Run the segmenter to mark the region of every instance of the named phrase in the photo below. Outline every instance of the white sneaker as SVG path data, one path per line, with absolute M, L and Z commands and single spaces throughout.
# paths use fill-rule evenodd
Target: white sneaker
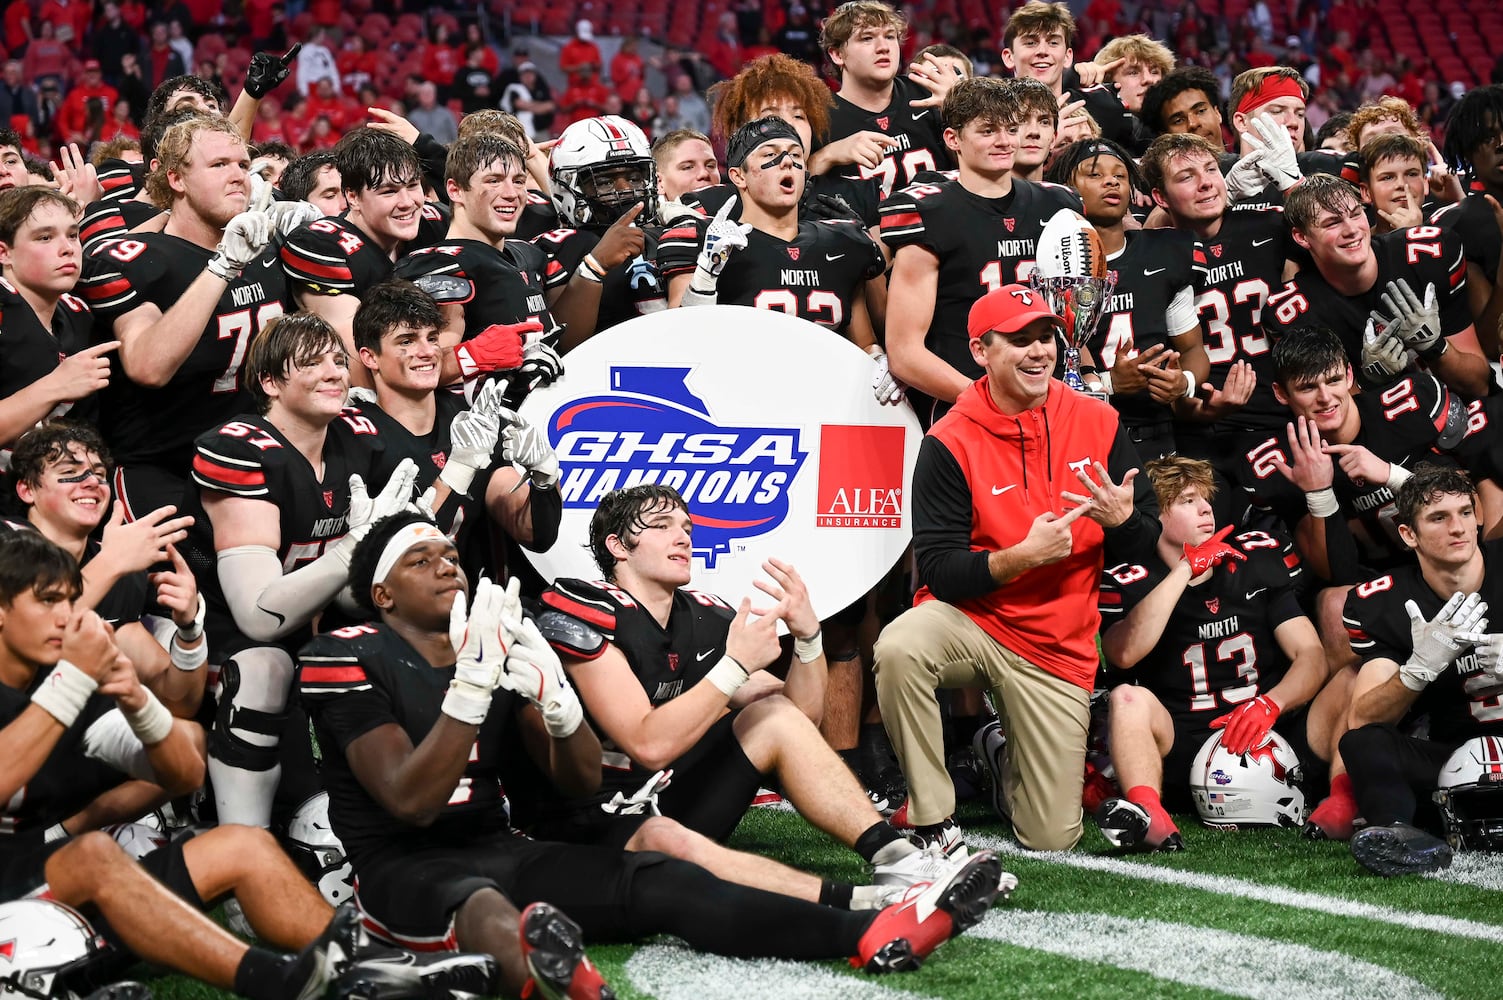
M 926 847 L 908 854 L 894 862 L 874 867 L 872 883 L 883 886 L 911 886 L 922 883 L 945 882 L 966 863 L 969 853 L 962 843 L 952 855 L 937 847 Z

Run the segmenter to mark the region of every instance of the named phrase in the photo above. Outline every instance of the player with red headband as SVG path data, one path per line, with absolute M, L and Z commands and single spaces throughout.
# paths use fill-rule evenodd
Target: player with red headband
M 1341 174 L 1342 157 L 1326 151 L 1306 152 L 1306 107 L 1310 94 L 1309 85 L 1296 70 L 1281 65 L 1248 70 L 1234 79 L 1228 103 L 1233 130 L 1240 136 L 1240 158 L 1227 173 L 1227 187 L 1232 202 L 1259 201 L 1275 204 L 1304 177 L 1316 173 Z

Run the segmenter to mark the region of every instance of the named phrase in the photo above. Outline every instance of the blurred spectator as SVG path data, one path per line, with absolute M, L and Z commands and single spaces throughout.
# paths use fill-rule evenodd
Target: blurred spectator
M 38 15 L 41 21 L 52 24 L 56 29 L 66 25 L 72 33 L 66 38 L 59 36 L 62 40 L 81 43 L 88 34 L 93 16 L 91 0 L 42 0 Z
M 118 3 L 113 0 L 108 0 L 103 4 L 100 22 L 94 30 L 92 41 L 93 54 L 101 62 L 104 79 L 118 87 L 122 71 L 121 60 L 127 54 L 135 54 L 139 52 L 142 42 L 139 32 L 125 22 Z
M 611 93 L 594 72 L 576 72 L 570 79 L 570 85 L 559 97 L 558 103 L 563 115 L 561 127 L 566 128 L 572 123 L 603 114 L 606 100 Z
M 495 47 L 488 43 L 478 22 L 472 21 L 465 24 L 463 46 L 480 45 L 484 52 L 482 64 L 492 77 L 496 77 L 500 69 L 500 60 Z
M 632 103 L 626 112 L 626 116 L 640 127 L 651 139 L 655 134 L 654 123 L 659 113 L 659 109 L 650 89 L 644 85 L 638 88 L 633 97 Z
M 708 134 L 711 126 L 711 116 L 709 107 L 689 76 L 681 73 L 672 82 L 672 96 L 677 98 L 679 122 L 674 128 L 688 128 Z
M 788 10 L 788 20 L 774 35 L 773 42 L 780 51 L 809 63 L 817 69 L 821 69 L 822 57 L 819 47 L 819 31 L 810 21 L 807 8 L 796 1 Z
M 417 89 L 417 105 L 409 110 L 407 118 L 420 132 L 429 134 L 438 142 L 444 144 L 452 143 L 458 137 L 458 123 L 452 111 L 438 103 L 438 93 L 436 85 L 431 81 L 425 80 Z
M 185 65 L 191 65 L 194 60 L 194 44 L 185 34 L 183 21 L 173 19 L 168 25 L 169 45 L 179 56 Z
M 126 24 L 139 35 L 145 27 L 148 11 L 142 0 L 122 0 L 119 4 L 122 16 Z
M 37 116 L 38 104 L 37 93 L 27 81 L 21 59 L 6 59 L 0 78 L 0 123 L 11 121 L 14 115 L 24 115 L 34 122 Z
M 744 56 L 736 15 L 730 12 L 721 13 L 717 25 L 716 34 L 706 48 L 704 55 L 710 64 L 721 78 L 729 78 L 735 76 L 743 66 Z
M 610 62 L 609 74 L 611 87 L 626 100 L 632 100 L 644 82 L 645 63 L 638 50 L 638 40 L 632 36 L 623 37 L 621 46 Z
M 67 46 L 54 37 L 54 23 L 42 21 L 38 34 L 27 46 L 23 62 L 25 76 L 29 79 L 38 81 L 48 76 L 63 80 L 67 78 L 72 56 Z
M 270 142 L 284 142 L 294 146 L 289 137 L 287 128 L 283 118 L 283 108 L 280 100 L 273 94 L 263 99 L 259 106 L 256 119 L 252 126 L 251 141 L 258 145 Z
M 749 63 L 766 55 L 777 53 L 779 49 L 771 42 L 771 29 L 763 23 L 757 30 L 754 43 L 747 46 L 743 54 L 744 61 Z
M 593 76 L 599 74 L 603 68 L 603 62 L 600 50 L 594 41 L 593 23 L 587 19 L 581 19 L 576 23 L 574 37 L 561 48 L 559 55 L 559 69 L 572 81 L 577 74 L 584 73 Z
M 461 61 L 459 50 L 451 41 L 448 23 L 442 20 L 436 20 L 430 26 L 428 40 L 418 47 L 422 73 L 427 81 L 433 82 L 442 94 L 448 95 Z
M 192 74 L 208 83 L 221 93 L 227 92 L 222 72 L 226 56 L 221 53 L 215 61 L 201 60 Z
M 111 142 L 121 139 L 139 139 L 139 130 L 132 120 L 132 108 L 129 102 L 122 98 L 116 101 L 110 111 L 110 115 L 97 139 L 102 142 Z
M 130 52 L 123 55 L 121 61 L 121 72 L 117 82 L 120 100 L 126 102 L 132 110 L 132 119 L 138 127 L 143 123 L 142 119 L 150 94 L 150 89 L 143 78 L 140 59 L 136 53 Z
M 17 53 L 26 47 L 33 38 L 32 17 L 34 13 L 29 0 L 13 0 L 6 7 L 4 17 L 4 43 L 8 52 Z
M 35 128 L 35 124 L 29 116 L 22 114 L 16 114 L 7 119 L 10 129 L 19 135 L 22 151 L 33 156 L 41 156 L 42 152 Z
M 251 41 L 251 46 L 257 50 L 269 47 L 278 31 L 277 25 L 281 18 L 283 5 L 279 0 L 243 0 L 243 9 Z
M 328 32 L 321 27 L 316 29 L 311 38 L 304 42 L 296 62 L 296 87 L 300 94 L 307 96 L 321 79 L 329 79 L 337 93 L 340 86 L 338 67 L 333 53 L 328 46 Z
M 540 98 L 535 90 L 541 79 L 535 64 L 528 61 L 520 64 L 518 80 L 507 85 L 501 96 L 500 108 L 515 116 L 531 138 L 536 138 L 547 131 L 539 125 L 539 118 L 546 114 L 550 122 L 553 117 L 554 105 L 551 100 Z
M 333 125 L 327 115 L 320 114 L 313 119 L 312 125 L 302 144 L 302 152 L 313 152 L 332 148 L 338 141 L 341 134 Z
M 1272 15 L 1268 0 L 1255 0 L 1249 11 L 1250 21 L 1259 38 L 1265 43 L 1271 43 L 1274 29 Z
M 312 120 L 320 116 L 326 117 L 338 132 L 361 122 L 364 117 L 364 111 L 356 102 L 334 90 L 332 81 L 326 78 L 318 81 L 312 94 L 308 97 L 304 113 L 311 124 Z
M 149 75 L 148 86 L 154 88 L 165 80 L 188 73 L 192 63 L 184 63 L 181 57 L 171 45 L 166 24 L 157 20 L 149 27 L 150 41 L 144 66 Z
M 39 87 L 38 110 L 34 118 L 36 125 L 36 133 L 39 138 L 45 140 L 50 139 L 57 127 L 57 120 L 61 110 L 63 100 L 59 80 L 55 77 L 50 77 L 41 81 Z
M 342 92 L 356 93 L 363 86 L 372 80 L 377 64 L 377 54 L 371 50 L 363 35 L 356 32 L 346 37 L 336 58 L 336 65 L 340 75 Z
M 466 44 L 464 64 L 454 76 L 452 96 L 460 101 L 462 109 L 465 114 L 482 109 L 499 107 L 499 95 L 493 73 L 485 67 L 485 57 L 489 50 L 483 43 L 471 42 Z
M 661 136 L 682 129 L 691 128 L 686 125 L 680 111 L 678 99 L 673 93 L 663 97 L 659 114 L 654 120 L 648 135 Z
M 98 60 L 91 59 L 84 62 L 81 79 L 68 93 L 63 103 L 59 118 L 59 130 L 64 142 L 78 142 L 82 148 L 87 148 L 87 143 L 98 138 L 98 130 L 103 127 L 110 108 L 118 98 L 118 90 L 102 80 L 101 66 Z M 95 120 L 92 124 L 95 134 L 89 135 L 90 124 L 89 103 L 93 101 L 99 101 Z

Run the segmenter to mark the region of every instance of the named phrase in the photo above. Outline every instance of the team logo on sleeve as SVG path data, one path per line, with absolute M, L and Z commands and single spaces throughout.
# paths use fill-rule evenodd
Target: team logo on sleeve
M 611 366 L 611 392 L 572 400 L 555 410 L 547 429 L 561 466 L 560 494 L 565 508 L 593 510 L 609 492 L 643 483 L 658 483 L 678 489 L 689 505 L 694 526 L 693 553 L 709 567 L 736 542 L 774 531 L 789 514 L 789 490 L 810 452 L 800 444 L 800 430 L 767 426 L 722 426 L 685 384 L 690 368 Z

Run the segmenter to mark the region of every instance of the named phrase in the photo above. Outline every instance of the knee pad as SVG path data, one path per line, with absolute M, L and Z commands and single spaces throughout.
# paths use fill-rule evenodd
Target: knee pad
M 268 771 L 278 764 L 278 746 L 286 717 L 286 704 L 293 671 L 291 656 L 279 647 L 258 647 L 242 651 L 221 666 L 219 695 L 214 725 L 209 738 L 209 755 L 226 764 L 251 771 Z

